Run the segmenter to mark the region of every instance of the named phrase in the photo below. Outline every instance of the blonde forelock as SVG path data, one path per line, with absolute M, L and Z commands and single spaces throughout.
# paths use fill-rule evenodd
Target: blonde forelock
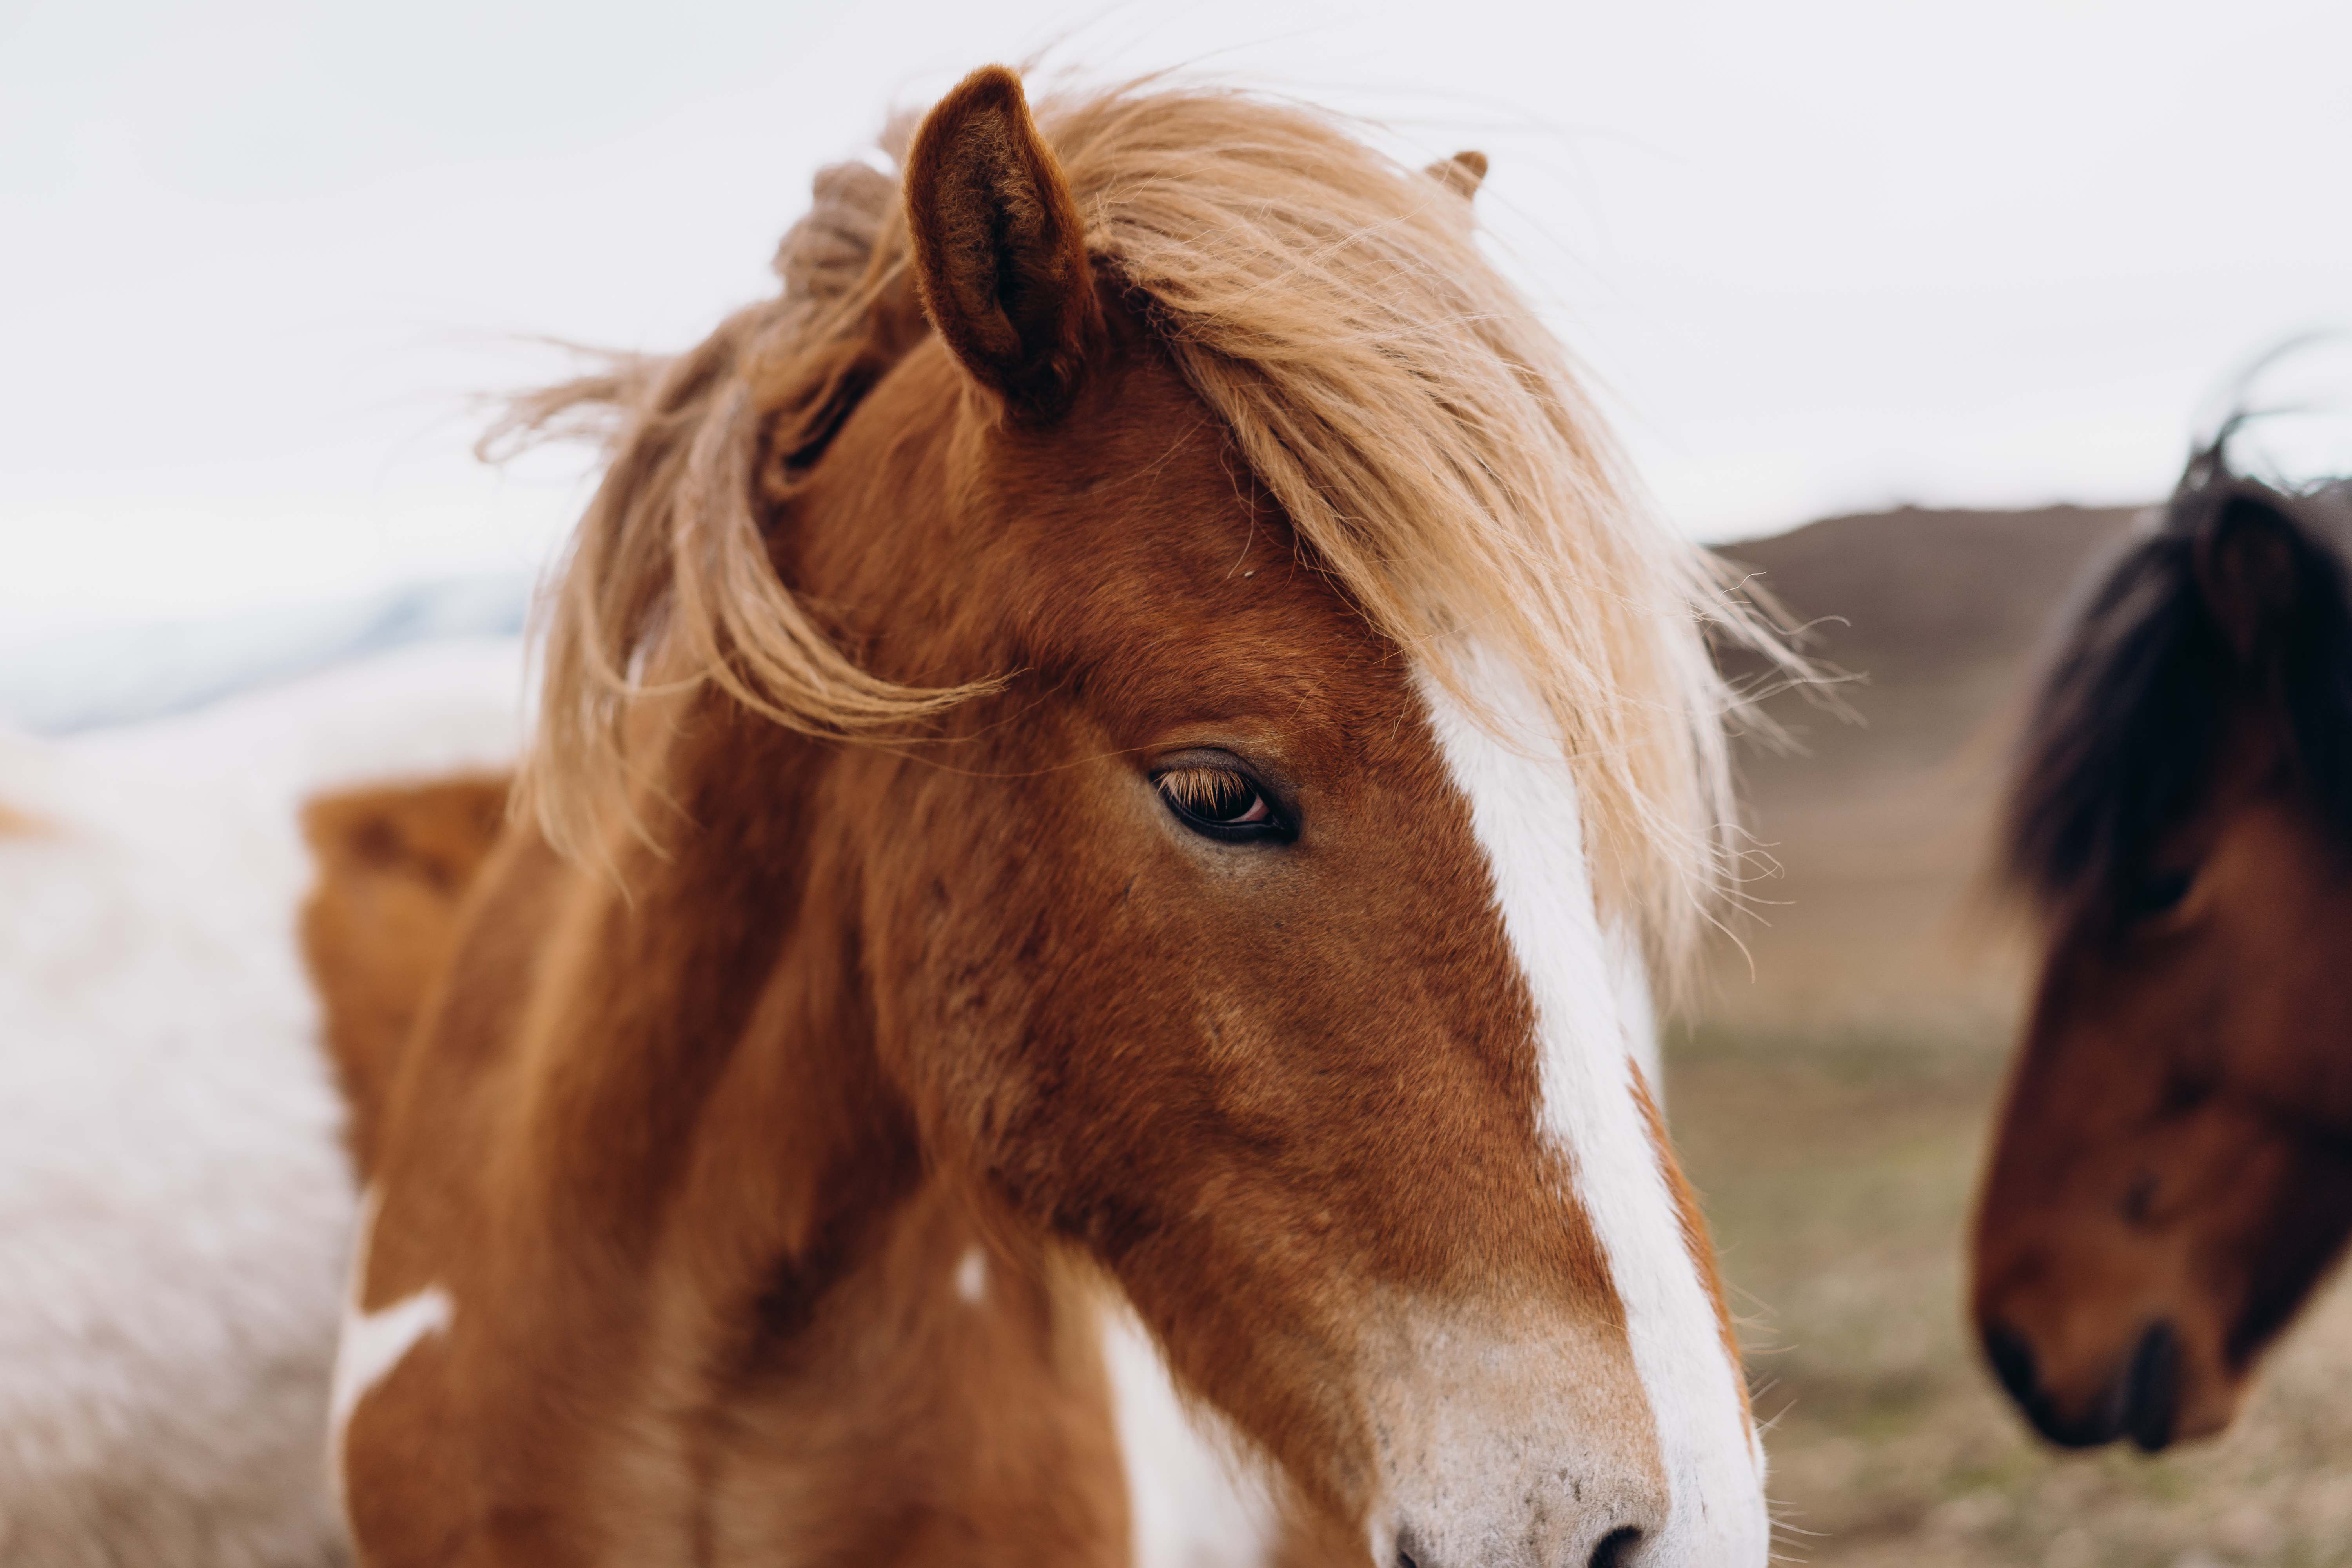
M 1736 830 L 1725 728 L 1740 706 L 1715 672 L 1708 633 L 1756 648 L 1786 671 L 1802 668 L 1748 607 L 1725 591 L 1718 566 L 1647 512 L 1558 341 L 1479 248 L 1469 201 L 1454 185 L 1387 159 L 1336 117 L 1244 93 L 1150 84 L 1045 100 L 1036 114 L 1086 218 L 1090 252 L 1130 286 L 1190 384 L 1217 416 L 1311 552 L 1375 625 L 1481 718 L 1497 721 L 1474 673 L 1483 657 L 1501 657 L 1549 711 L 1578 781 L 1602 895 L 1669 972 L 1687 954 L 1732 862 Z M 615 409 L 613 468 L 580 530 L 549 622 L 544 730 L 530 775 L 549 831 L 575 852 L 593 842 L 631 779 L 626 710 L 652 685 L 713 681 L 751 709 L 799 730 L 855 736 L 905 723 L 989 687 L 918 689 L 876 680 L 838 652 L 769 570 L 755 516 L 753 467 L 777 387 L 806 402 L 862 331 L 874 299 L 904 280 L 905 237 L 887 181 L 855 163 L 820 177 L 817 205 L 779 250 L 783 295 L 732 319 L 698 350 L 667 363 L 632 362 L 516 405 L 524 430 L 579 422 L 583 405 Z

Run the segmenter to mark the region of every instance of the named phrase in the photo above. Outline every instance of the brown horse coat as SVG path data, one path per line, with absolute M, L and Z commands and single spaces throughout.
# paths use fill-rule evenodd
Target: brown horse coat
M 537 795 L 577 860 L 528 823 L 501 837 L 462 901 L 447 962 L 390 1069 L 369 1044 L 347 1051 L 371 1199 L 339 1384 L 339 1462 L 362 1554 L 372 1563 L 1153 1561 L 1191 1521 L 1156 1502 L 1129 1335 L 1259 1491 L 1248 1551 L 1309 1562 L 1761 1563 L 1760 1462 L 1701 1227 L 1635 1066 L 1646 1000 L 1639 897 L 1690 844 L 1657 848 L 1668 813 L 1706 799 L 1706 687 L 1690 621 L 1629 610 L 1696 566 L 1599 512 L 1524 526 L 1593 529 L 1586 567 L 1622 574 L 1580 632 L 1553 623 L 1545 587 L 1492 602 L 1493 637 L 1474 636 L 1439 595 L 1412 612 L 1454 628 L 1449 658 L 1399 643 L 1369 574 L 1448 567 L 1398 539 L 1319 542 L 1280 483 L 1331 430 L 1271 429 L 1212 412 L 1201 377 L 1249 399 L 1242 360 L 1186 361 L 1181 296 L 1106 258 L 1086 205 L 1006 72 L 985 71 L 935 109 L 907 158 L 905 239 L 837 300 L 831 348 L 760 351 L 728 334 L 624 394 L 645 399 L 587 528 L 557 630 Z M 1235 100 L 1172 95 L 1091 105 L 1140 147 L 1242 119 L 1267 146 L 1324 128 Z M 1469 440 L 1478 396 L 1551 420 L 1531 367 L 1510 367 L 1420 416 L 1444 441 Z M 1458 235 L 1465 179 L 1381 174 L 1381 194 L 1433 206 L 1425 244 Z M 1619 616 L 1632 643 L 1533 679 L 1510 637 L 1569 649 Z M 1580 705 L 1559 670 L 1651 693 Z M 1567 720 L 1590 733 L 1636 738 L 1572 765 Z M 1496 449 L 1469 492 L 1525 459 Z M 1269 320 L 1248 341 L 1288 364 Z

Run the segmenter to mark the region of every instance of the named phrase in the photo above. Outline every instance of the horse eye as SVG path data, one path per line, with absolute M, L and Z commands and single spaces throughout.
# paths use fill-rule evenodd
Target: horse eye
M 1172 768 L 1156 775 L 1153 782 L 1170 809 L 1184 825 L 1203 835 L 1227 841 L 1289 837 L 1290 831 L 1258 783 L 1234 769 L 1196 765 Z
M 2150 872 L 2143 877 L 2127 900 L 2128 911 L 2134 918 L 2146 919 L 2169 912 L 2183 901 L 2193 882 L 2193 872 L 2186 869 Z

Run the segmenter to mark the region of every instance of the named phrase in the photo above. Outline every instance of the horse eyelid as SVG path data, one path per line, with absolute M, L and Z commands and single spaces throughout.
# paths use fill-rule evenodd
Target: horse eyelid
M 1151 784 L 1168 805 L 1188 827 L 1216 839 L 1248 842 L 1270 840 L 1287 842 L 1297 835 L 1293 820 L 1278 803 L 1276 792 L 1244 769 L 1206 763 L 1174 765 L 1152 775 Z M 1212 814 L 1225 801 L 1237 801 L 1244 811 L 1253 802 L 1261 807 L 1265 815 L 1255 821 L 1225 820 Z

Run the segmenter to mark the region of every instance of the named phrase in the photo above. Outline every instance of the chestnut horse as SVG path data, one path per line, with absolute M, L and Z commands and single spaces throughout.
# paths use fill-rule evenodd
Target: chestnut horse
M 2043 969 L 1979 1205 L 1973 1309 L 1993 1369 L 2037 1427 L 2055 1442 L 2087 1447 L 2127 1436 L 2147 1450 L 2222 1429 L 2231 1418 L 2255 1364 L 2341 1252 L 2352 1223 L 2352 616 L 2344 552 L 2352 536 L 2352 487 L 2289 494 L 2230 471 L 2225 435 L 2196 458 L 2158 523 L 2109 568 L 2075 622 L 2036 702 L 2009 806 L 2008 865 L 2036 900 L 2048 931 Z
M 549 632 L 542 727 L 523 783 L 533 812 L 490 852 L 406 1043 L 353 1073 L 369 1194 L 337 1378 L 335 1458 L 360 1554 L 370 1564 L 1347 1562 L 1415 1565 L 1761 1564 L 1769 1552 L 1761 1453 L 1700 1218 L 1657 1120 L 1646 973 L 1686 942 L 1724 850 L 1724 708 L 1700 622 L 1755 638 L 1702 554 L 1639 516 L 1559 350 L 1474 243 L 1475 153 L 1420 174 L 1390 163 L 1318 113 L 1226 92 L 1138 89 L 1070 100 L 1034 121 L 1015 76 L 988 68 L 931 110 L 890 183 L 859 164 L 831 171 L 778 260 L 788 287 L 674 361 L 634 360 L 522 405 L 525 427 L 609 420 L 611 468 L 575 542 Z

